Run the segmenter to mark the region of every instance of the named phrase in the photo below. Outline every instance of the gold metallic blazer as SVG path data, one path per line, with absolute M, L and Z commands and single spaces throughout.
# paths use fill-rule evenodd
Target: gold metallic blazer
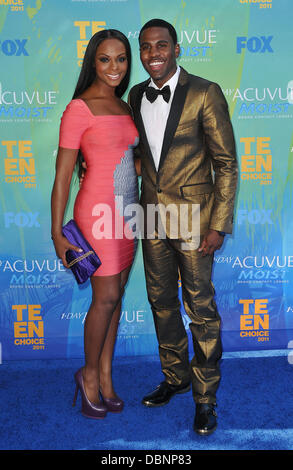
M 130 91 L 128 101 L 132 109 L 134 120 L 140 136 L 140 141 L 137 154 L 141 159 L 141 172 L 142 176 L 141 195 L 141 204 L 145 211 L 149 204 L 169 206 L 171 211 L 176 208 L 180 218 L 179 208 L 181 204 L 200 204 L 200 232 L 202 236 L 208 228 L 228 233 L 232 233 L 233 211 L 238 175 L 238 170 L 234 137 L 226 100 L 220 88 L 217 84 L 199 77 L 189 74 L 181 67 L 178 83 L 174 95 L 165 131 L 158 171 L 156 170 L 147 139 L 140 110 L 143 93 L 150 80 L 141 83 L 133 87 Z M 167 225 L 167 236 L 173 237 L 168 232 Z

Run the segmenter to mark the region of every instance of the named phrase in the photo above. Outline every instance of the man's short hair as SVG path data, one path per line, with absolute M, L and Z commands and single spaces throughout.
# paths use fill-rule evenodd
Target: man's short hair
M 153 19 L 149 21 L 141 28 L 139 35 L 139 44 L 140 42 L 142 33 L 145 30 L 152 27 L 160 27 L 168 29 L 170 35 L 175 45 L 178 43 L 176 30 L 175 29 L 171 24 L 164 20 L 160 19 Z

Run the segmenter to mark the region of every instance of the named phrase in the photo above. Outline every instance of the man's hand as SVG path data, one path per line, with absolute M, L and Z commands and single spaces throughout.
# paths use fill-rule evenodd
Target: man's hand
M 220 249 L 223 243 L 224 237 L 220 235 L 218 231 L 211 229 L 209 229 L 206 233 L 203 240 L 201 245 L 198 251 L 202 253 L 203 256 L 209 255 L 213 254 L 216 250 Z

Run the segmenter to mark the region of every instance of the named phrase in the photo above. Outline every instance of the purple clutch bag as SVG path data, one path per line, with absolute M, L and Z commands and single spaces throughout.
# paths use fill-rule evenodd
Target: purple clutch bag
M 100 267 L 101 263 L 100 259 L 91 246 L 84 237 L 74 220 L 70 220 L 62 229 L 63 235 L 67 238 L 69 242 L 82 249 L 82 253 L 72 250 L 68 250 L 66 253 L 66 259 L 69 266 L 75 277 L 78 284 L 82 284 Z

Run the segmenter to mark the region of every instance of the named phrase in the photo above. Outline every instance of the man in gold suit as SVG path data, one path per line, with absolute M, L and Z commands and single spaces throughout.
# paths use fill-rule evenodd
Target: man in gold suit
M 154 19 L 144 25 L 139 36 L 141 63 L 150 76 L 148 80 L 133 87 L 129 95 L 129 101 L 140 136 L 139 152 L 142 179 L 141 204 L 146 215 L 150 207 L 159 207 L 159 219 L 164 228 L 165 237 L 157 224 L 148 231 L 149 217 L 145 216 L 146 232 L 142 240 L 147 291 L 153 314 L 162 369 L 165 379 L 154 391 L 143 398 L 142 403 L 150 407 L 165 405 L 175 394 L 188 392 L 191 383 L 196 408 L 194 430 L 203 435 L 212 433 L 217 425 L 215 409 L 216 393 L 220 379 L 219 362 L 222 353 L 220 333 L 220 319 L 214 299 L 214 290 L 211 278 L 214 251 L 222 246 L 224 235 L 232 232 L 233 209 L 237 180 L 237 166 L 234 137 L 226 101 L 219 86 L 215 83 L 190 74 L 177 65 L 176 60 L 180 52 L 174 27 L 163 20 Z M 185 310 L 189 317 L 195 356 L 189 364 L 187 335 L 182 319 L 178 294 L 179 275 L 182 283 L 182 294 Z M 199 206 L 199 221 L 194 234 L 190 235 L 191 220 Z M 162 208 L 167 208 L 165 223 Z M 178 228 L 184 226 L 186 230 L 182 233 Z M 187 210 L 181 212 L 183 205 Z

